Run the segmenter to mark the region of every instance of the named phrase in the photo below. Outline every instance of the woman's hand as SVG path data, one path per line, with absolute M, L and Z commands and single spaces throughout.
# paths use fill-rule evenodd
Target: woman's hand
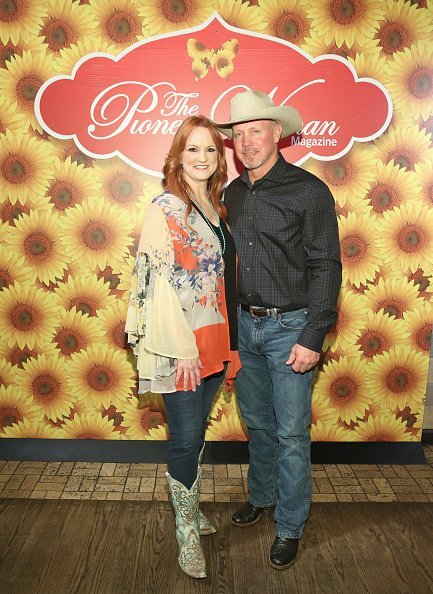
M 203 366 L 201 362 L 199 357 L 192 359 L 178 359 L 177 362 L 176 385 L 180 380 L 183 373 L 183 389 L 185 392 L 188 388 L 188 381 L 190 381 L 192 391 L 196 391 L 196 386 L 201 384 L 201 380 L 200 369 L 203 369 Z

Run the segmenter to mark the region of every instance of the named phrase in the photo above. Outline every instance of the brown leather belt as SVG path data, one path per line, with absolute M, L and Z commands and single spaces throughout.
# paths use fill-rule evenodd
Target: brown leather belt
M 289 308 L 279 308 L 275 307 L 267 308 L 259 306 L 248 305 L 240 303 L 241 309 L 248 312 L 253 317 L 264 317 L 278 315 L 292 310 Z

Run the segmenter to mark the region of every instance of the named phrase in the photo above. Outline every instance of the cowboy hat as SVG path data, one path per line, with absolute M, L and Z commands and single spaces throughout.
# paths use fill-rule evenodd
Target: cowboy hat
M 289 106 L 276 106 L 269 96 L 260 91 L 250 89 L 244 92 L 240 92 L 233 96 L 231 103 L 230 121 L 221 123 L 213 122 L 217 129 L 226 136 L 232 138 L 232 129 L 233 125 L 246 122 L 258 120 L 272 120 L 280 124 L 282 128 L 282 139 L 299 130 L 302 126 L 302 120 L 297 110 Z

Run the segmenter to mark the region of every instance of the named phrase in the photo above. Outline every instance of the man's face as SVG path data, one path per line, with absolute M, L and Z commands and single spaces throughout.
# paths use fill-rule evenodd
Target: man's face
M 233 141 L 236 154 L 239 159 L 248 170 L 258 170 L 256 173 L 263 175 L 273 166 L 277 159 L 278 155 L 278 151 L 277 144 L 281 135 L 281 127 L 278 123 L 268 120 L 256 120 L 254 121 L 233 125 Z

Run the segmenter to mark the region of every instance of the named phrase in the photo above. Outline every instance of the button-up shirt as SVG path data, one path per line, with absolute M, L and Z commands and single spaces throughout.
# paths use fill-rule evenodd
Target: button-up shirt
M 334 200 L 327 186 L 314 175 L 288 162 L 279 154 L 277 162 L 263 177 L 252 184 L 246 170 L 227 187 L 225 194 L 225 201 L 239 260 L 238 285 L 238 299 L 242 304 L 296 310 L 304 307 L 309 309 L 308 323 L 301 332 L 297 343 L 320 353 L 326 333 L 335 324 L 337 317 L 336 305 L 341 282 L 341 264 L 337 222 Z

